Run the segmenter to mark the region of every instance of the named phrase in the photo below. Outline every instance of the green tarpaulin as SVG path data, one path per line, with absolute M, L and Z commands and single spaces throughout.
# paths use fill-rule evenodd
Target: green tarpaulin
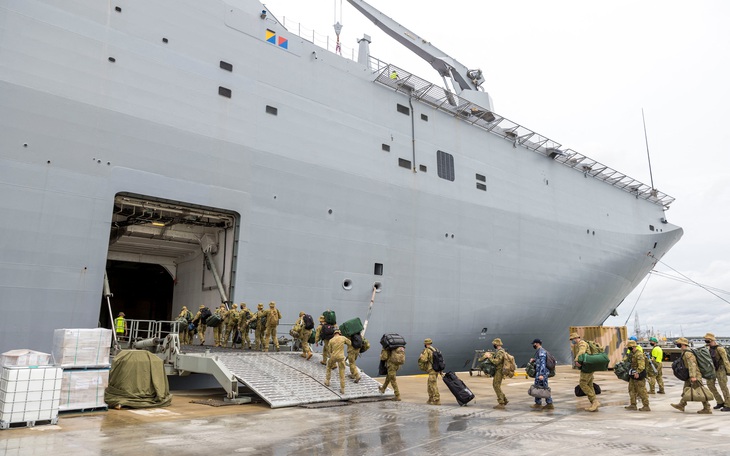
M 150 352 L 139 350 L 123 350 L 114 358 L 110 372 L 108 386 L 105 392 L 105 401 L 109 407 L 115 408 L 122 406 L 134 408 L 165 407 L 171 404 L 172 396 L 169 392 L 169 385 L 162 360 Z

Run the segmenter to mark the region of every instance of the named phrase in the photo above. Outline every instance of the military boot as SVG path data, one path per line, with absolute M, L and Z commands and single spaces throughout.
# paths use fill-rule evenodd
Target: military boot
M 386 389 L 382 386 L 379 386 L 378 389 L 380 393 L 380 394 L 384 394 L 385 390 Z
M 659 389 L 661 390 L 658 390 L 658 394 L 665 394 L 665 391 L 663 389 Z
M 554 405 L 551 403 L 549 403 L 542 407 L 543 410 L 554 410 Z
M 685 405 L 687 404 L 680 403 L 678 404 L 670 404 L 672 407 L 680 411 L 684 412 L 685 410 Z
M 640 411 L 651 411 L 650 407 L 648 406 L 650 405 L 643 405 L 642 408 L 638 409 Z
M 637 408 L 636 404 L 631 404 L 627 406 L 625 406 L 626 411 L 627 410 L 637 410 Z
M 493 405 L 493 409 L 501 410 L 505 410 L 505 408 L 506 408 L 504 404 L 498 404 L 494 406 Z
M 712 414 L 712 410 L 709 403 L 707 402 L 705 403 L 703 403 L 703 409 L 697 412 L 699 414 Z
M 438 400 L 434 400 L 432 403 L 432 405 L 441 405 L 440 400 L 440 399 Z
M 648 394 L 656 394 L 654 390 L 650 390 L 649 392 L 648 390 Z
M 530 406 L 533 409 L 541 409 L 543 408 L 542 405 L 538 403 L 534 403 L 534 404 Z
M 720 410 L 723 412 L 730 412 L 730 407 L 726 406 L 725 406 Z
M 590 407 L 586 408 L 585 410 L 590 412 L 594 412 L 597 411 L 600 405 L 600 401 L 596 400 L 595 401 L 591 403 Z

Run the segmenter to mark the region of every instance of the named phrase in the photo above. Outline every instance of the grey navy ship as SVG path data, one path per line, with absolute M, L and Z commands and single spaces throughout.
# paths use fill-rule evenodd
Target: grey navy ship
M 112 306 L 134 319 L 173 320 L 182 308 L 246 302 L 250 308 L 276 300 L 286 322 L 293 323 L 301 309 L 317 317 L 325 309 L 335 310 L 340 320 L 369 316 L 366 336 L 375 346 L 362 360 L 367 373 L 375 370 L 381 333 L 399 332 L 416 350 L 427 336 L 441 349 L 451 370 L 465 367 L 475 352 L 499 336 L 521 364 L 529 357 L 530 341 L 536 336 L 564 360 L 568 358 L 567 326 L 601 324 L 682 236 L 682 229 L 666 221 L 665 213 L 674 198 L 494 112 L 481 70 L 468 68 L 363 1 L 347 1 L 400 43 L 430 63 L 445 84 L 438 85 L 369 54 L 369 37 L 362 37 L 356 59 L 344 57 L 298 37 L 256 0 L 65 0 L 0 0 L 0 280 L 0 352 L 21 347 L 49 352 L 54 328 L 112 327 L 102 297 L 106 273 L 113 293 Z

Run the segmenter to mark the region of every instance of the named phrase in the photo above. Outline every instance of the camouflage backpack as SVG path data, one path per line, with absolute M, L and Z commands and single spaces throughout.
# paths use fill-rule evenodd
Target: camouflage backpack
M 515 372 L 516 368 L 516 365 L 514 357 L 505 351 L 504 354 L 504 359 L 503 363 L 502 372 L 504 376 L 510 378 L 514 377 Z
M 605 351 L 605 347 L 603 347 L 594 341 L 586 341 L 588 345 L 588 354 L 597 354 L 604 353 Z
M 406 359 L 405 354 L 405 347 L 397 347 L 393 349 L 392 348 L 389 360 L 392 364 L 399 366 L 405 364 Z
M 277 326 L 279 322 L 279 313 L 278 309 L 274 308 L 273 308 L 269 310 L 269 311 L 266 318 L 266 326 L 270 327 Z

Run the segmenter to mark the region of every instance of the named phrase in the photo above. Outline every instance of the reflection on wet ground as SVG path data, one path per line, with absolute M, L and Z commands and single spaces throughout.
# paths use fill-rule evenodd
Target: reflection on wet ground
M 494 400 L 490 379 L 460 374 L 477 396 L 476 402 L 466 407 L 458 407 L 448 390 L 441 384 L 442 406 L 426 406 L 426 378 L 421 376 L 398 378 L 404 402 L 387 401 L 353 404 L 343 407 L 310 409 L 300 408 L 270 409 L 264 404 L 256 404 L 216 407 L 189 403 L 194 398 L 220 396 L 220 390 L 176 393 L 172 406 L 164 409 L 110 411 L 84 415 L 62 415 L 57 426 L 50 425 L 0 431 L 0 455 L 162 455 L 239 454 L 262 455 L 502 455 L 506 454 L 541 455 L 587 454 L 595 452 L 605 455 L 649 454 L 683 455 L 693 450 L 715 455 L 730 455 L 730 413 L 716 412 L 712 415 L 696 415 L 700 404 L 690 404 L 683 414 L 668 405 L 680 397 L 681 385 L 666 368 L 667 395 L 650 395 L 652 412 L 629 412 L 622 407 L 628 403 L 627 385 L 609 372 L 596 375 L 604 391 L 600 397 L 603 407 L 596 413 L 584 412 L 587 401 L 572 394 L 578 373 L 563 368 L 551 382 L 556 405 L 555 412 L 531 411 L 532 402 L 526 393 L 530 380 L 511 378 L 503 387 L 510 401 L 506 411 L 493 410 Z

